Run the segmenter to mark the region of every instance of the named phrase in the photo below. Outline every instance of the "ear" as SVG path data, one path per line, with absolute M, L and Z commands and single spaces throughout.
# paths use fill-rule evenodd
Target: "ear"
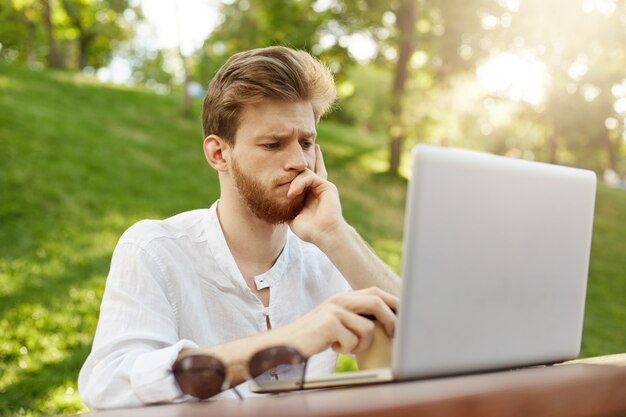
M 215 135 L 209 135 L 204 140 L 203 147 L 205 156 L 209 164 L 217 171 L 227 171 L 230 150 L 230 146 L 220 137 Z

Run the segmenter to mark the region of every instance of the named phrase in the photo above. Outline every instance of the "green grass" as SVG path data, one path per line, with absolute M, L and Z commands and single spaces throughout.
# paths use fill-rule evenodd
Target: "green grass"
M 146 91 L 102 85 L 75 74 L 49 71 L 37 72 L 0 64 L 0 415 L 30 415 L 67 413 L 85 410 L 77 395 L 76 380 L 78 371 L 90 348 L 111 254 L 118 237 L 130 225 L 141 218 L 163 218 L 185 210 L 209 206 L 219 194 L 216 176 L 207 165 L 202 154 L 199 117 L 188 118 L 180 115 L 178 98 L 155 95 Z M 340 188 L 345 216 L 395 270 L 399 271 L 406 181 L 379 173 L 385 168 L 385 138 L 362 133 L 358 129 L 325 122 L 318 129 L 331 179 Z M 624 301 L 626 294 L 626 192 L 599 187 L 583 348 L 583 356 L 626 352 L 626 309 Z M 350 367 L 354 363 L 344 358 L 339 366 Z M 199 114 L 199 103 L 195 103 L 195 114 Z

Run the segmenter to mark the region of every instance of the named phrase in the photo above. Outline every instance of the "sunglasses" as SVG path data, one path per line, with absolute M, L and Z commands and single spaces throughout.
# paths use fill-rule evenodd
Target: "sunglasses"
M 274 392 L 279 391 L 288 391 L 302 389 L 306 372 L 308 358 L 302 355 L 297 349 L 287 346 L 276 346 L 256 352 L 247 362 L 247 370 L 248 374 L 246 380 L 251 380 L 260 387 L 271 384 Z M 221 360 L 209 355 L 189 355 L 176 360 L 172 367 L 172 371 L 181 390 L 185 394 L 201 399 L 207 399 L 221 392 L 231 388 L 239 398 L 243 398 L 236 388 L 231 386 L 226 367 Z M 276 381 L 281 381 L 279 389 L 276 386 Z

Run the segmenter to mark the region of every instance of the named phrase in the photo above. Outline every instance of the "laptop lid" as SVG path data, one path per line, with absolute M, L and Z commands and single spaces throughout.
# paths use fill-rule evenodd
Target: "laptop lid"
M 400 379 L 443 375 L 555 362 L 576 357 L 580 349 L 595 197 L 596 177 L 591 171 L 419 144 L 412 153 L 413 173 L 409 181 L 405 219 L 403 263 L 403 288 L 399 320 L 393 350 L 392 366 L 395 376 Z

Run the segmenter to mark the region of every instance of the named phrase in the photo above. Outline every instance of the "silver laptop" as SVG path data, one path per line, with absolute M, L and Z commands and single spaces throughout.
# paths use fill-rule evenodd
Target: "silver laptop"
M 594 208 L 596 177 L 592 171 L 496 156 L 482 153 L 423 145 L 417 145 L 412 152 L 413 171 L 409 182 L 405 218 L 403 265 L 402 269 L 403 287 L 390 369 L 360 371 L 306 379 L 305 389 L 423 378 L 554 363 L 575 358 L 580 350 Z M 272 392 L 271 387 L 264 386 L 263 392 Z M 277 380 L 276 389 L 285 384 Z

